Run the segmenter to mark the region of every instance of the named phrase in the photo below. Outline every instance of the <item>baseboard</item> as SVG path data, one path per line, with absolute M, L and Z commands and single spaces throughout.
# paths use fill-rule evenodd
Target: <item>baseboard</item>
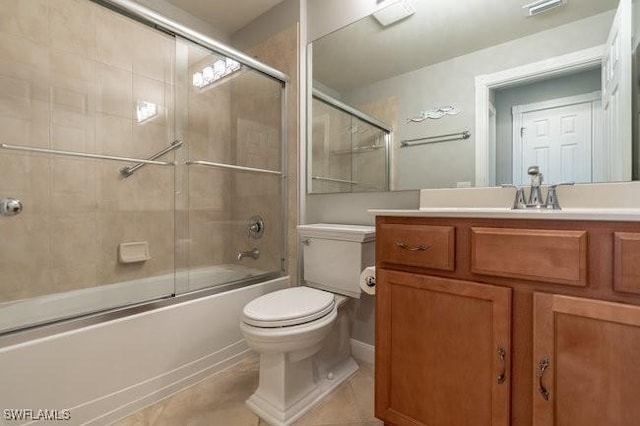
M 351 353 L 354 359 L 363 362 L 368 363 L 373 365 L 375 362 L 375 346 L 362 342 L 357 340 L 351 339 Z
M 75 420 L 82 420 L 82 424 L 99 425 L 110 425 L 117 421 L 146 407 L 154 404 L 178 392 L 197 383 L 239 361 L 249 350 L 244 339 L 188 364 L 135 385 L 76 407 L 71 408 Z M 102 413 L 96 417 L 95 413 Z

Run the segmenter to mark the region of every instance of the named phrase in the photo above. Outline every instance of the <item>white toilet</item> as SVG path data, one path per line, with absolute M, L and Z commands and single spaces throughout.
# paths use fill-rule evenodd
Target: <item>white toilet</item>
M 303 244 L 304 286 L 287 288 L 258 297 L 244 306 L 241 327 L 248 346 L 260 354 L 259 387 L 247 401 L 248 406 L 263 419 L 274 426 L 286 426 L 296 421 L 332 390 L 355 372 L 358 368 L 350 353 L 349 298 L 360 298 L 359 276 L 363 269 L 374 264 L 374 250 L 375 228 L 371 226 L 317 224 L 298 226 L 298 233 Z

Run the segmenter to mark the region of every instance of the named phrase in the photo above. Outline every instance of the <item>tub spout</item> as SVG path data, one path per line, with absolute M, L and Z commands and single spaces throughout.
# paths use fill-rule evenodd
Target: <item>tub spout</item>
M 246 257 L 250 257 L 257 260 L 260 256 L 260 252 L 258 248 L 254 248 L 250 251 L 240 251 L 237 256 L 237 258 L 239 261 Z

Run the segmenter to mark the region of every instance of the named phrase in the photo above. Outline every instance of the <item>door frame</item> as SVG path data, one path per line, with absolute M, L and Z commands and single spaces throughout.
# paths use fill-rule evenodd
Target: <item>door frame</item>
M 599 135 L 594 132 L 595 121 L 600 115 L 595 114 L 594 111 L 601 99 L 602 94 L 600 90 L 588 93 L 574 96 L 552 99 L 544 101 L 521 105 L 512 106 L 512 175 L 514 184 L 523 184 L 515 178 L 520 175 L 523 169 L 522 158 L 522 135 L 521 131 L 524 113 L 587 103 L 591 104 L 591 132 L 590 151 L 593 159 L 593 148 L 597 143 L 596 139 Z M 593 167 L 591 167 L 593 179 Z
M 490 157 L 491 150 L 489 144 L 488 132 L 489 126 L 489 109 L 490 91 L 502 87 L 512 85 L 516 83 L 530 82 L 594 68 L 601 65 L 604 49 L 604 44 L 594 47 L 505 70 L 490 74 L 476 76 L 475 81 L 475 186 L 495 186 L 495 182 L 490 182 L 490 165 L 494 162 Z

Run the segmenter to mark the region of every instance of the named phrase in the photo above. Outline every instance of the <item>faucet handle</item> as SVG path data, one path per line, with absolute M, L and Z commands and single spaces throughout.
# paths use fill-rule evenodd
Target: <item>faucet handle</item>
M 511 209 L 522 209 L 526 208 L 526 203 L 524 191 L 523 187 L 512 184 L 502 184 L 501 187 L 504 188 L 515 188 L 516 191 L 513 203 Z
M 557 186 L 570 186 L 574 185 L 574 182 L 561 182 L 549 186 L 545 203 L 545 207 L 548 209 L 557 210 L 561 210 L 561 207 L 559 203 L 556 190 Z

